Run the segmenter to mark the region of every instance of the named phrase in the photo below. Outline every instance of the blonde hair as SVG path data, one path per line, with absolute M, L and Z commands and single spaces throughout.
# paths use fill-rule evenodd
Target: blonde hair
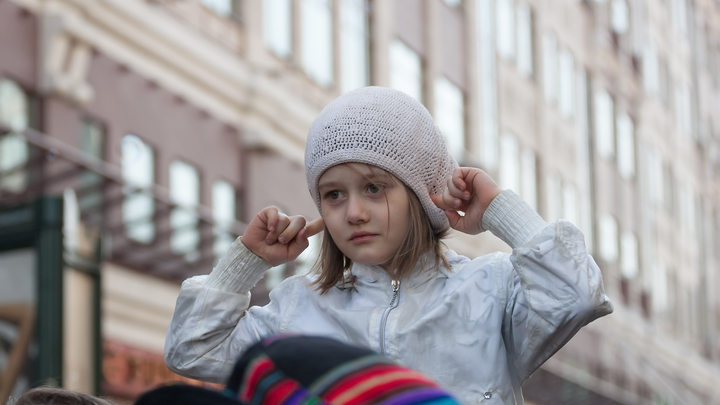
M 419 261 L 428 259 L 424 255 L 429 252 L 434 253 L 434 270 L 439 271 L 441 262 L 448 270 L 450 266 L 444 254 L 442 240 L 450 232 L 446 229 L 435 233 L 431 223 L 415 193 L 389 172 L 387 173 L 394 182 L 402 185 L 408 197 L 410 219 L 407 236 L 389 263 L 388 272 L 393 280 L 398 280 L 409 275 Z M 320 275 L 314 283 L 321 294 L 325 294 L 332 288 L 342 282 L 354 284 L 354 277 L 350 272 L 353 262 L 336 245 L 326 227 L 323 234 L 319 257 L 316 262 L 314 268 Z M 373 166 L 367 165 L 372 170 Z
M 21 395 L 13 405 L 114 405 L 114 403 L 108 400 L 73 391 L 53 387 L 44 386 L 32 389 Z

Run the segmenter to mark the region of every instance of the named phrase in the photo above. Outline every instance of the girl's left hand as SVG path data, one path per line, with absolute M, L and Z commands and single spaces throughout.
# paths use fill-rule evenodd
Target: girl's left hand
M 436 195 L 430 195 L 431 200 L 440 208 L 444 210 L 452 228 L 467 234 L 477 234 L 483 232 L 482 219 L 486 209 L 493 200 L 502 190 L 488 174 L 481 169 L 463 167 L 454 169 L 452 177 L 447 180 L 447 185 L 442 196 Z M 458 211 L 463 212 L 463 216 Z

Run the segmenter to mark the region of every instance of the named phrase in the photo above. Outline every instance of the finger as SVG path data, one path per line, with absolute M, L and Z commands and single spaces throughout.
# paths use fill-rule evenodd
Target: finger
M 447 188 L 449 192 L 452 197 L 461 199 L 468 200 L 470 196 L 468 192 L 463 190 L 457 185 L 458 179 L 454 176 L 448 180 L 447 184 Z M 459 182 L 461 182 L 464 188 L 464 183 L 460 178 Z
M 307 228 L 303 227 L 298 232 L 296 236 L 292 239 L 291 244 L 293 244 L 299 249 L 298 255 L 307 248 L 309 244 L 307 232 Z
M 442 209 L 445 210 L 453 209 L 454 208 L 444 203 L 443 198 L 442 196 L 438 195 L 430 194 L 430 197 L 432 201 L 437 207 Z
M 277 226 L 279 214 L 278 208 L 274 207 L 268 207 L 264 210 L 267 220 L 266 225 L 269 232 L 271 232 L 275 230 Z
M 269 233 L 266 239 L 267 243 L 272 245 L 276 242 L 278 237 L 286 228 L 290 224 L 290 220 L 287 215 L 280 213 L 278 215 L 277 224 L 275 230 Z
M 324 229 L 324 222 L 322 218 L 318 218 L 318 219 L 312 221 L 308 223 L 305 227 L 307 231 L 305 232 L 307 232 L 305 236 L 309 238 L 310 237 L 315 235 L 323 231 Z
M 453 209 L 459 208 L 461 204 L 461 200 L 451 194 L 450 189 L 452 184 L 451 179 L 448 179 L 446 183 L 447 183 L 442 196 L 444 204 Z
M 294 216 L 289 218 L 290 222 L 286 228 L 282 232 L 278 237 L 278 241 L 283 244 L 287 244 L 287 243 L 295 238 L 299 231 L 303 229 L 306 223 L 305 217 L 301 216 Z
M 452 177 L 452 181 L 455 186 L 461 191 L 466 191 L 467 187 L 466 183 L 465 182 L 466 171 L 459 167 L 454 169 Z

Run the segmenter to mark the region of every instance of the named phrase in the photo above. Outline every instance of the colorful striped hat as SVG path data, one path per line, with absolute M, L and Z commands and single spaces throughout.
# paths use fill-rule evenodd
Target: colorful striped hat
M 237 363 L 225 393 L 236 398 L 242 403 L 256 405 L 298 405 L 302 404 L 353 405 L 368 405 L 372 404 L 393 405 L 420 404 L 435 405 L 455 404 L 459 403 L 431 379 L 411 369 L 397 365 L 388 358 L 369 350 L 351 346 L 329 338 L 305 336 L 277 336 L 260 342 L 249 348 Z
M 136 405 L 378 405 L 407 405 L 412 404 L 435 405 L 456 405 L 460 403 L 439 387 L 437 383 L 416 371 L 398 365 L 386 357 L 369 350 L 348 345 L 332 339 L 320 337 L 283 335 L 266 339 L 250 347 L 237 362 L 226 388 L 222 393 L 203 388 L 184 385 L 173 385 L 161 387 L 143 394 L 137 401 Z

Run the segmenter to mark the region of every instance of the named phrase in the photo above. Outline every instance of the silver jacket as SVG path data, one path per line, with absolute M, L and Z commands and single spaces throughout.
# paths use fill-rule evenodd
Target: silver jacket
M 586 252 L 583 235 L 573 224 L 562 220 L 549 225 L 512 192 L 505 191 L 493 201 L 483 217 L 483 226 L 507 242 L 513 249 L 511 254 L 497 253 L 470 260 L 451 251 L 447 253 L 452 270 L 418 266 L 410 278 L 393 282 L 381 267 L 355 264 L 351 271 L 356 278 L 353 288 L 335 288 L 321 296 L 312 285 L 313 276 L 289 277 L 270 293 L 270 302 L 267 306 L 248 308 L 250 294 L 242 293 L 258 280 L 246 275 L 250 273 L 261 274 L 269 267 L 239 243 L 228 254 L 239 268 L 220 263 L 210 276 L 197 276 L 184 281 L 168 332 L 165 349 L 165 362 L 172 370 L 184 376 L 212 382 L 225 382 L 236 360 L 246 347 L 269 335 L 287 333 L 322 335 L 385 353 L 400 363 L 431 376 L 465 404 L 523 404 L 521 385 L 536 369 L 559 349 L 582 327 L 597 318 L 612 312 L 612 305 L 604 293 L 600 269 Z

